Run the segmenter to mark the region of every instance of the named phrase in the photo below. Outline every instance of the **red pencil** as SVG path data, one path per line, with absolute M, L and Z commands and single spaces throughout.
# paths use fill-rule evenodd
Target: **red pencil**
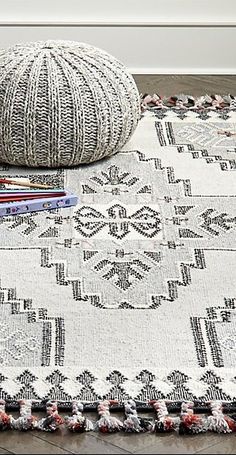
M 66 195 L 66 193 L 55 193 L 51 194 L 44 195 L 46 194 L 40 195 L 34 195 L 36 194 L 28 195 L 23 195 L 25 194 L 14 196 L 16 195 L 8 195 L 0 196 L 0 206 L 1 204 L 1 203 L 10 202 L 12 202 L 24 200 L 43 199 L 49 199 L 55 197 L 62 197 Z

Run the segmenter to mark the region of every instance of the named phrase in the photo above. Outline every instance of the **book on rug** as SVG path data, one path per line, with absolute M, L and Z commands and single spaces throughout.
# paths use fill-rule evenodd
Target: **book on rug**
M 0 216 L 13 215 L 30 212 L 45 210 L 50 210 L 65 207 L 69 207 L 77 204 L 78 200 L 77 196 L 64 189 L 53 188 L 48 185 L 32 183 L 25 179 L 17 179 L 13 180 L 7 179 L 1 179 L 0 182 L 2 186 L 0 190 Z

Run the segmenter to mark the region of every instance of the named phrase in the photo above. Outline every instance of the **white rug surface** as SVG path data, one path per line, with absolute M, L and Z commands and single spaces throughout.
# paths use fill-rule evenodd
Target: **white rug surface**
M 121 152 L 110 158 L 93 164 L 71 169 L 43 170 L 16 168 L 0 165 L 0 177 L 17 177 L 26 176 L 33 182 L 46 182 L 67 188 L 79 195 L 79 204 L 73 208 L 0 218 L 0 397 L 13 401 L 23 398 L 42 400 L 49 398 L 69 402 L 74 399 L 91 402 L 112 397 L 123 400 L 129 397 L 142 401 L 161 398 L 179 401 L 187 399 L 205 401 L 216 399 L 231 401 L 236 399 L 236 138 L 236 112 L 196 112 L 161 109 L 145 113 L 132 139 Z

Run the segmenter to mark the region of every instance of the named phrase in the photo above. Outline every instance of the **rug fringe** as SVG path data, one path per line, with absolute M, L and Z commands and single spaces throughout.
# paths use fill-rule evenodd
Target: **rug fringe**
M 208 428 L 207 421 L 205 418 L 195 414 L 193 410 L 194 404 L 194 403 L 190 401 L 188 402 L 184 402 L 182 403 L 179 429 L 179 434 L 184 435 L 184 434 L 191 435 L 206 432 Z
M 182 94 L 177 95 L 169 97 L 161 96 L 158 94 L 149 95 L 151 94 L 141 94 L 140 97 L 141 106 L 141 110 L 144 111 L 148 109 L 168 109 L 172 108 L 192 110 L 211 110 L 232 109 L 236 108 L 236 97 L 230 94 L 222 96 L 217 94 L 211 95 L 206 94 L 206 95 L 198 97 L 194 97 L 190 95 Z
M 149 402 L 153 407 L 156 413 L 157 419 L 156 419 L 152 428 L 152 431 L 158 433 L 163 433 L 175 431 L 179 426 L 180 422 L 180 418 L 178 417 L 174 417 L 170 416 L 167 407 L 167 402 L 164 400 L 159 400 L 157 401 L 153 400 Z
M 12 416 L 7 414 L 6 411 L 6 403 L 4 400 L 0 400 L 0 431 L 5 431 L 11 429 L 12 425 Z
M 229 425 L 228 422 L 229 418 L 223 414 L 222 402 L 213 401 L 210 404 L 212 415 L 208 417 L 208 430 L 211 431 L 219 433 L 230 433 L 234 430 L 233 429 L 231 430 Z M 236 431 L 235 428 L 234 431 Z
M 81 433 L 88 431 L 98 431 L 104 433 L 113 433 L 121 431 L 128 433 L 138 433 L 151 432 L 158 433 L 177 432 L 181 435 L 194 435 L 209 431 L 223 434 L 236 433 L 236 414 L 225 414 L 224 402 L 220 401 L 212 401 L 206 404 L 211 415 L 207 416 L 196 414 L 195 405 L 194 401 L 181 401 L 181 408 L 179 416 L 170 416 L 168 409 L 174 402 L 167 400 L 152 400 L 148 403 L 154 411 L 156 415 L 156 419 L 140 417 L 137 411 L 137 402 L 131 399 L 122 403 L 117 400 L 104 400 L 97 403 L 97 411 L 100 417 L 95 424 L 84 415 L 85 404 L 77 400 L 72 402 L 72 415 L 62 418 L 58 412 L 58 403 L 53 401 L 46 402 L 46 416 L 38 420 L 32 413 L 32 406 L 38 403 L 34 400 L 19 400 L 20 414 L 18 418 L 14 418 L 6 412 L 6 402 L 0 399 L 0 431 L 13 430 L 23 431 L 34 430 L 50 432 L 55 432 L 63 423 L 70 432 Z M 126 418 L 123 422 L 109 412 L 115 409 L 119 405 L 119 409 L 123 408 Z
M 150 431 L 152 427 L 152 422 L 148 419 L 143 418 L 139 417 L 137 411 L 136 404 L 134 400 L 126 400 L 124 404 L 126 418 L 123 425 L 124 425 L 124 431 L 126 432 L 139 433 L 141 432 Z
M 60 426 L 60 425 L 64 424 L 64 419 L 59 415 L 58 410 L 58 406 L 56 402 L 49 401 L 48 403 L 47 401 L 46 408 L 47 416 L 38 421 L 36 428 L 39 430 L 47 432 L 55 432 Z
M 65 424 L 68 429 L 72 432 L 82 433 L 83 432 L 92 431 L 94 428 L 93 423 L 88 419 L 84 416 L 82 415 L 84 408 L 84 404 L 83 406 L 82 402 L 77 401 L 73 401 L 72 406 L 72 416 L 69 416 L 65 417 Z
M 12 418 L 11 421 L 11 425 L 12 429 L 15 429 L 21 431 L 25 431 L 32 430 L 37 427 L 38 423 L 38 419 L 34 416 L 32 414 L 32 400 L 22 400 L 19 402 L 20 408 L 20 416 L 16 419 Z
M 113 416 L 111 416 L 110 411 L 109 409 L 111 405 L 116 404 L 119 402 L 116 400 L 104 400 L 98 404 L 97 410 L 100 417 L 96 424 L 95 425 L 95 430 L 99 431 L 103 433 L 112 433 L 120 431 L 123 427 L 123 423 L 117 418 Z

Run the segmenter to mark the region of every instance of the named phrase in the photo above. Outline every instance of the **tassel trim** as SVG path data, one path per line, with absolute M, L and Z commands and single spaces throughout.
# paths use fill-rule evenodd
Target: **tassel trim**
M 216 95 L 206 95 L 198 97 L 194 97 L 189 95 L 181 94 L 175 96 L 167 97 L 161 96 L 157 94 L 150 95 L 148 94 L 141 94 L 140 96 L 141 110 L 144 111 L 148 109 L 167 109 L 174 108 L 178 109 L 197 110 L 213 110 L 232 109 L 236 109 L 236 97 L 230 94 L 224 96 Z
M 95 425 L 95 431 L 99 431 L 103 433 L 112 433 L 120 431 L 123 427 L 123 423 L 118 419 L 110 414 L 110 406 L 115 405 L 113 404 L 118 404 L 118 400 L 104 400 L 98 404 L 97 410 L 100 417 L 96 424 Z
M 13 418 L 12 416 L 7 414 L 6 411 L 6 404 L 4 400 L 0 400 L 0 431 L 4 431 L 8 430 L 12 428 L 12 424 Z
M 11 418 L 11 426 L 12 428 L 20 431 L 25 431 L 32 430 L 36 428 L 37 428 L 38 423 L 38 419 L 34 416 L 32 414 L 32 400 L 22 400 L 19 402 L 20 408 L 20 416 L 16 419 Z
M 161 400 L 153 400 L 146 403 L 136 402 L 131 399 L 122 403 L 117 400 L 105 400 L 97 403 L 97 410 L 99 418 L 95 424 L 84 415 L 84 411 L 91 410 L 88 404 L 75 400 L 72 404 L 72 413 L 64 419 L 59 415 L 57 402 L 49 401 L 46 404 L 46 416 L 38 420 L 32 413 L 32 408 L 37 409 L 38 402 L 34 400 L 22 400 L 18 401 L 19 411 L 19 417 L 15 418 L 11 415 L 7 413 L 7 404 L 4 400 L 0 400 L 0 431 L 13 430 L 23 431 L 34 430 L 49 432 L 57 431 L 63 424 L 70 432 L 77 433 L 81 433 L 89 431 L 99 431 L 103 433 L 113 433 L 121 431 L 128 433 L 140 433 L 149 432 L 160 433 L 177 432 L 181 435 L 194 435 L 210 431 L 223 434 L 236 433 L 236 414 L 225 414 L 226 409 L 230 410 L 231 403 L 224 403 L 220 401 L 205 402 L 203 406 L 207 406 L 209 415 L 205 416 L 200 408 L 195 406 L 199 404 L 190 401 L 176 402 Z M 137 408 L 145 410 L 153 409 L 156 419 L 139 417 Z M 123 408 L 125 415 L 124 423 L 110 412 L 114 410 L 120 410 Z M 179 412 L 177 408 L 181 403 L 180 415 L 175 416 L 171 415 L 169 411 Z
M 89 431 L 92 431 L 94 428 L 93 423 L 88 419 L 82 415 L 84 409 L 84 405 L 81 402 L 77 401 L 73 401 L 72 406 L 72 416 L 70 417 L 65 417 L 65 424 L 68 430 L 72 432 L 81 433 Z
M 215 401 L 210 403 L 210 407 L 211 409 L 212 415 L 208 417 L 208 430 L 211 431 L 219 433 L 226 433 L 224 434 L 230 433 L 234 431 L 235 433 L 236 429 L 236 421 L 235 423 L 233 416 L 231 419 L 229 416 L 225 416 L 223 413 L 222 404 L 223 403 Z
M 58 414 L 58 407 L 56 402 L 52 402 L 51 401 L 47 402 L 46 407 L 47 416 L 38 421 L 36 429 L 47 432 L 54 432 L 64 423 L 64 419 Z
M 157 419 L 156 419 L 152 428 L 152 431 L 158 433 L 163 433 L 175 431 L 179 427 L 180 419 L 179 417 L 171 417 L 169 414 L 165 400 L 159 400 L 157 401 L 153 400 L 149 402 L 153 407 L 156 413 Z
M 147 419 L 139 417 L 137 412 L 136 405 L 135 401 L 131 400 L 129 400 L 124 402 L 125 414 L 126 418 L 123 425 L 124 425 L 124 431 L 130 433 L 130 432 L 134 433 L 138 433 L 148 431 L 150 431 L 152 427 L 152 424 L 149 419 Z
M 206 432 L 207 430 L 207 420 L 198 415 L 194 414 L 193 408 L 195 403 L 191 402 L 183 402 L 181 408 L 181 413 L 179 429 L 179 434 L 184 435 L 184 434 L 191 435 Z

